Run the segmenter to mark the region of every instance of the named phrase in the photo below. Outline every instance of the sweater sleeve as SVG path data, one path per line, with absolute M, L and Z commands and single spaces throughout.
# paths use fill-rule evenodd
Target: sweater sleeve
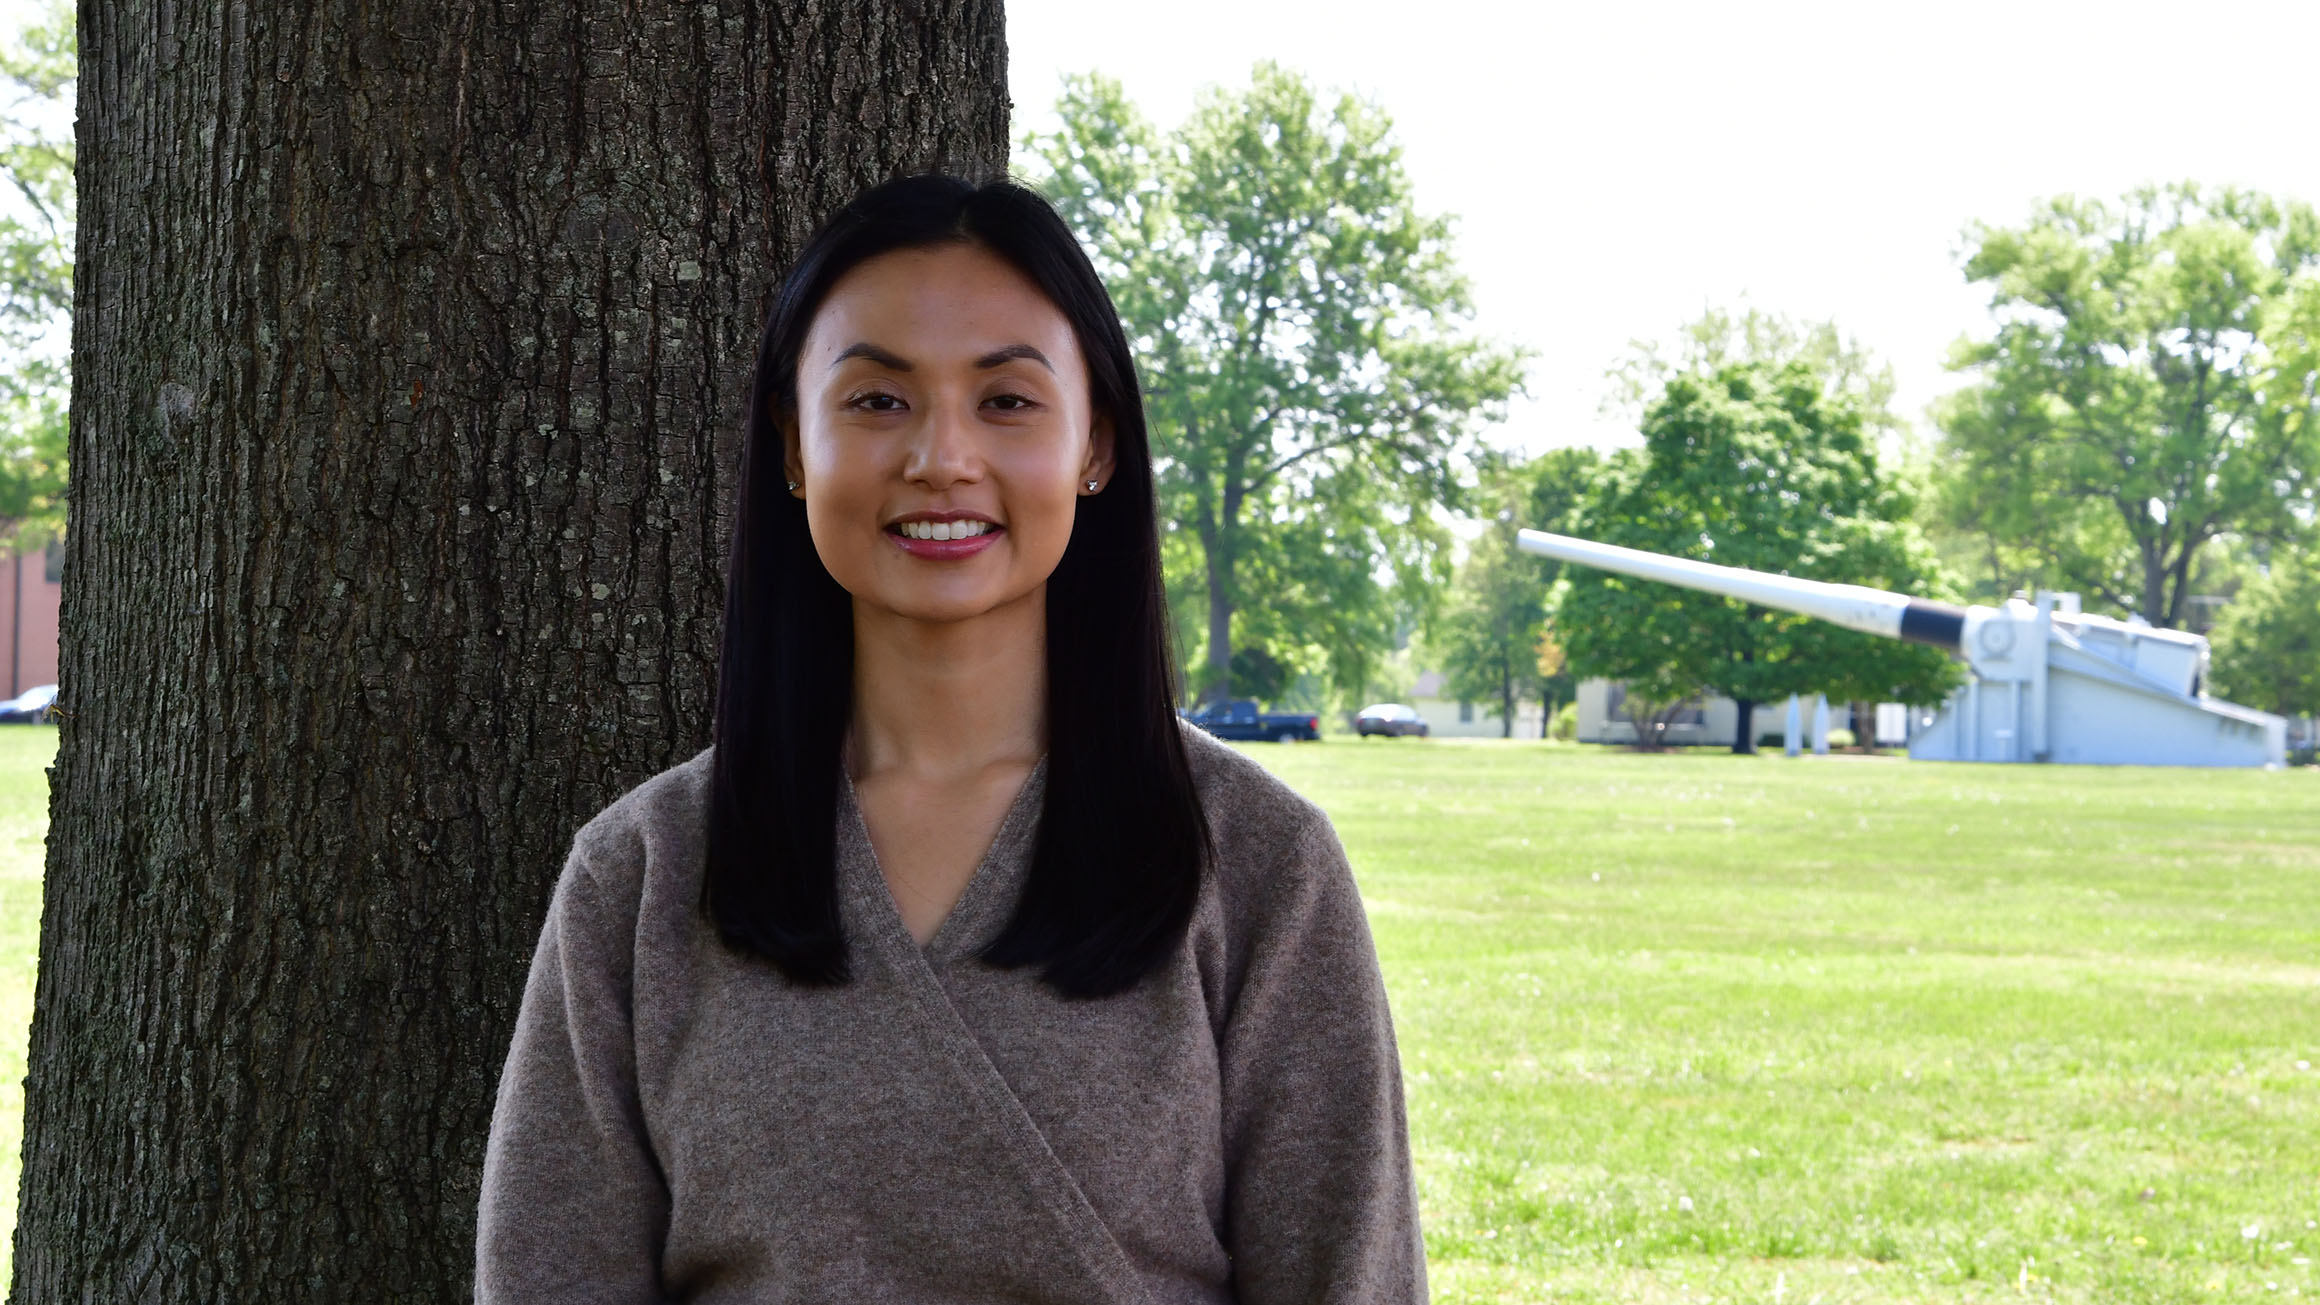
M 657 1275 L 670 1206 L 666 1183 L 648 1142 L 639 1103 L 632 1026 L 633 919 L 613 907 L 584 850 L 584 829 L 559 876 L 535 951 L 497 1093 L 484 1164 L 477 1234 L 476 1299 L 479 1305 L 543 1302 L 642 1305 L 664 1301 Z
M 1237 991 L 1232 993 L 1220 1048 L 1228 1177 L 1226 1220 L 1237 1298 L 1246 1305 L 1400 1305 L 1427 1300 L 1425 1272 L 1397 1049 L 1374 945 L 1344 851 L 1328 819 L 1315 808 L 1285 857 L 1251 893 L 1250 937 Z

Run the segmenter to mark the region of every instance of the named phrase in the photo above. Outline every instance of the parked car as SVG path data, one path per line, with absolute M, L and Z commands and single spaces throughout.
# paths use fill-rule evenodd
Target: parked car
M 1309 713 L 1260 713 L 1253 700 L 1232 700 L 1183 714 L 1186 719 L 1220 738 L 1231 740 L 1316 741 L 1319 737 L 1319 717 Z
M 48 720 L 50 709 L 57 696 L 59 686 L 50 684 L 36 687 L 12 699 L 0 703 L 0 723 L 42 723 Z
M 1402 704 L 1387 703 L 1373 705 L 1362 710 L 1355 718 L 1357 734 L 1365 738 L 1374 735 L 1400 736 L 1411 735 L 1426 737 L 1431 733 L 1428 724 L 1413 708 Z

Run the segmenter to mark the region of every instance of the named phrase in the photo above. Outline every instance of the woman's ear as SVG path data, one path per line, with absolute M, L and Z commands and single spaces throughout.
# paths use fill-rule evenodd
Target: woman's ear
M 805 480 L 798 428 L 795 419 L 776 414 L 775 422 L 781 433 L 784 450 L 785 477 L 790 486 L 793 496 L 802 498 Z
M 1111 481 L 1115 465 L 1114 456 L 1114 436 L 1112 423 L 1108 414 L 1098 414 L 1090 433 L 1089 454 L 1080 477 L 1082 490 L 1090 480 L 1098 483 L 1099 489 Z

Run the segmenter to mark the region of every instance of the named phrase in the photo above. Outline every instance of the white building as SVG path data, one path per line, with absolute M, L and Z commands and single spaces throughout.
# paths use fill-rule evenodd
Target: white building
M 1631 745 L 1637 741 L 1637 729 L 1625 710 L 1625 685 L 1600 678 L 1581 681 L 1576 690 L 1577 711 L 1576 738 L 1582 742 Z M 1663 741 L 1670 746 L 1731 746 L 1735 739 L 1739 707 L 1731 698 L 1719 696 L 1702 696 L 1670 718 Z M 1877 705 L 1877 745 L 1896 748 L 1907 743 L 1907 708 L 1890 703 Z M 1751 725 L 1759 740 L 1780 734 L 1785 730 L 1786 699 L 1756 704 Z M 1852 729 L 1850 704 L 1829 703 L 1829 729 Z M 1807 703 L 1803 725 L 1809 730 L 1811 704 Z
M 1418 675 L 1407 703 L 1427 722 L 1431 737 L 1500 737 L 1505 733 L 1497 699 L 1486 702 L 1460 702 L 1443 697 L 1445 677 L 1440 671 L 1425 671 Z M 1542 737 L 1542 718 L 1540 702 L 1519 700 L 1512 737 L 1536 739 Z

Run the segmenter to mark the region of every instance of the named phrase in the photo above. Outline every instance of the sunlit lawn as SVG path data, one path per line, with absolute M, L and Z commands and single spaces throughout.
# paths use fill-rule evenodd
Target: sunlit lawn
M 33 1002 L 49 795 L 46 771 L 55 754 L 57 732 L 52 726 L 0 725 L 0 1216 L 7 1231 L 0 1235 L 0 1283 L 10 1282 L 20 1148 L 27 1041 Z
M 1379 740 L 1243 747 L 1331 812 L 1367 897 L 1399 1026 L 1436 1300 L 2212 1301 L 2309 1295 L 2320 1289 L 2320 933 L 2320 773 L 1965 766 L 1886 759 L 1631 755 L 1567 744 Z
M 1976 767 L 1851 758 L 1646 757 L 1533 742 L 1338 741 L 1245 747 L 1332 813 L 1369 901 L 1400 1030 L 1436 1301 L 2207 1301 L 2320 1292 L 2320 931 L 2320 774 Z M 0 740 L 0 1209 L 11 1228 L 53 730 L 6 726 Z

